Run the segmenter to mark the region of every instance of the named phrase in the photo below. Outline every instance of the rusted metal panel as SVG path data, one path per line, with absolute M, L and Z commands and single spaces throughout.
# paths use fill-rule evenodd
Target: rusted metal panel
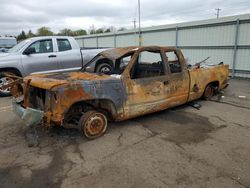
M 195 68 L 189 71 L 190 73 L 190 92 L 188 101 L 191 101 L 199 98 L 202 96 L 206 86 L 210 83 L 214 82 L 218 82 L 219 83 L 218 88 L 220 90 L 224 88 L 228 82 L 228 78 L 229 70 L 228 72 L 229 66 L 230 65 L 217 65 L 219 66 L 208 68 Z
M 100 53 L 100 54 L 109 59 L 110 59 L 114 60 L 119 58 L 125 55 L 126 54 L 137 50 L 139 48 L 136 46 L 131 46 L 133 47 L 128 47 L 118 48 L 106 50 Z

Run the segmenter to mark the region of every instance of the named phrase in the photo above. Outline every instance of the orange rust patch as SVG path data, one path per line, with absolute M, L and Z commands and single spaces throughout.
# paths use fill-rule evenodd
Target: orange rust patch
M 100 75 L 91 73 L 83 72 L 70 72 L 69 75 L 69 77 L 70 75 L 69 80 L 77 80 L 81 79 L 86 80 L 101 80 L 105 79 L 110 78 L 110 76 L 103 74 Z
M 31 76 L 26 77 L 24 81 L 31 80 L 31 83 L 30 84 L 35 87 L 46 89 L 50 89 L 55 86 L 59 85 L 66 84 L 69 82 L 65 80 L 60 80 L 47 78 L 34 76 L 31 75 Z

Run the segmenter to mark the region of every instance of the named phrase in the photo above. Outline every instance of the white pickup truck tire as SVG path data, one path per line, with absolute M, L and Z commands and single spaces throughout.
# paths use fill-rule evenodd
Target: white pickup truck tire
M 13 80 L 14 82 L 14 79 L 6 76 L 6 74 L 12 75 L 16 75 L 15 74 L 11 72 L 7 72 L 8 71 L 4 72 L 0 72 L 0 97 L 4 97 L 11 96 L 10 88 L 5 89 L 1 89 L 1 86 L 4 85 L 5 85 L 12 82 Z
M 96 72 L 99 73 L 111 73 L 113 71 L 113 67 L 109 64 L 107 63 L 102 63 L 98 65 L 96 69 Z

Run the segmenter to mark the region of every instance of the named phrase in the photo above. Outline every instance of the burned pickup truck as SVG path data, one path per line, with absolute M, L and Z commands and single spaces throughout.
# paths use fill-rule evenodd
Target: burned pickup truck
M 149 46 L 147 47 L 128 47 L 105 50 L 97 55 L 92 61 L 101 56 L 115 62 L 112 72 L 109 71 L 100 73 L 89 73 L 85 71 L 86 67 L 90 65 L 91 61 L 80 71 L 76 72 L 30 75 L 21 80 L 17 80 L 12 85 L 11 90 L 14 97 L 13 106 L 14 110 L 24 121 L 29 126 L 41 123 L 45 126 L 49 127 L 53 125 L 57 125 L 61 126 L 68 125 L 74 126 L 80 130 L 87 138 L 92 139 L 103 135 L 107 129 L 108 121 L 120 121 L 180 105 L 201 98 L 209 99 L 215 92 L 225 88 L 228 84 L 228 65 L 221 64 L 212 66 L 200 67 L 195 66 L 191 67 L 187 66 L 181 50 L 176 48 L 168 47 Z

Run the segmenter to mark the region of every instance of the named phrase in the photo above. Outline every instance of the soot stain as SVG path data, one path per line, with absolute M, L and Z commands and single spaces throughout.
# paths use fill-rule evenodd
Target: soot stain
M 161 137 L 163 140 L 173 142 L 178 145 L 185 144 L 198 143 L 203 141 L 210 137 L 209 133 L 218 129 L 226 127 L 224 124 L 222 127 L 217 127 L 210 122 L 208 118 L 195 114 L 187 112 L 172 110 L 167 110 L 135 119 L 139 123 L 146 128 L 155 133 L 159 134 L 164 133 L 164 136 Z

